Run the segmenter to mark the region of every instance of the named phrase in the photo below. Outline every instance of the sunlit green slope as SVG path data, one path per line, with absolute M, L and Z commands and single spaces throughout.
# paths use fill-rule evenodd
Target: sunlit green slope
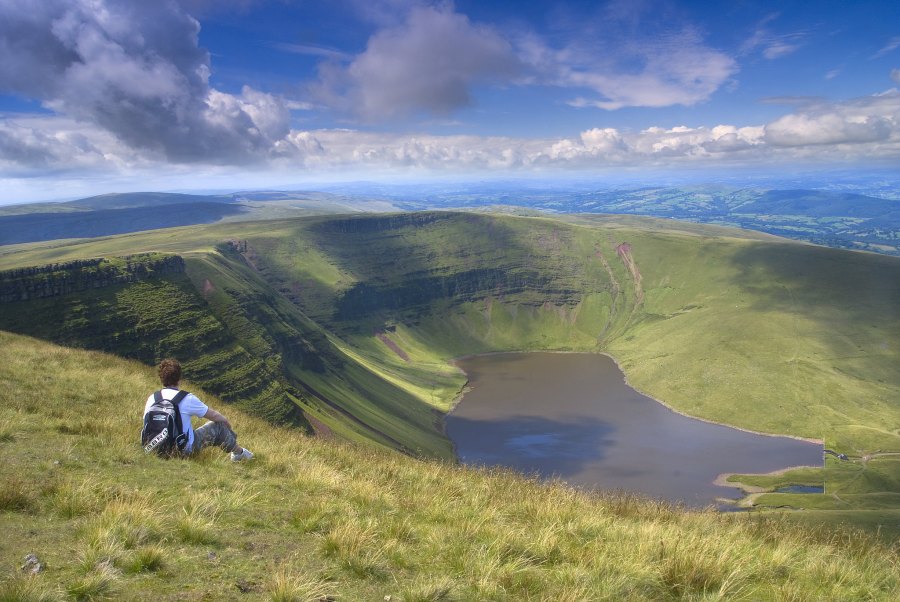
M 896 550 L 865 535 L 794 526 L 785 516 L 689 512 L 627 496 L 586 494 L 558 484 L 541 484 L 504 471 L 485 471 L 414 459 L 392 452 L 305 436 L 295 429 L 277 427 L 235 409 L 189 382 L 185 384 L 215 407 L 224 408 L 246 446 L 256 453 L 254 461 L 234 464 L 220 450 L 206 449 L 194 459 L 168 461 L 145 455 L 137 443 L 143 398 L 158 385 L 152 368 L 104 354 L 58 347 L 36 340 L 0 332 L 0 582 L 0 600 L 325 600 L 550 600 L 895 600 L 900 589 Z M 34 575 L 25 559 L 32 554 L 42 566 Z

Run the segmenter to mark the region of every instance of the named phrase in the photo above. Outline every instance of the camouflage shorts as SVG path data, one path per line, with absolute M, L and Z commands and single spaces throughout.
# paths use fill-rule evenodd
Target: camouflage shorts
M 194 442 L 192 448 L 192 453 L 197 453 L 203 448 L 209 446 L 218 446 L 227 452 L 233 451 L 237 444 L 237 437 L 235 433 L 223 424 L 210 421 L 194 430 Z

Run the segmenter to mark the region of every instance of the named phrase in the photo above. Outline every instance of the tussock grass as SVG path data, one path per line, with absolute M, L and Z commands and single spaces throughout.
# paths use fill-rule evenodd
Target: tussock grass
M 132 498 L 116 497 L 108 502 L 97 518 L 88 523 L 88 540 L 91 546 L 102 546 L 106 542 L 112 542 L 126 549 L 133 549 L 148 542 L 159 541 L 164 537 L 163 524 L 163 517 L 151 498 L 140 495 Z
M 84 575 L 88 575 L 99 567 L 114 566 L 122 560 L 126 554 L 126 550 L 121 543 L 112 539 L 103 538 L 99 539 L 90 538 L 84 551 L 79 555 L 77 569 Z
M 124 559 L 122 566 L 123 570 L 128 573 L 153 572 L 161 570 L 165 566 L 167 551 L 163 545 L 157 544 L 142 547 L 136 550 Z
M 70 478 L 56 487 L 53 495 L 48 498 L 50 507 L 63 518 L 73 518 L 101 511 L 105 507 L 106 495 L 100 482 L 92 478 L 88 478 L 78 481 Z
M 860 532 L 798 526 L 782 517 L 690 511 L 629 495 L 586 493 L 558 483 L 543 483 L 500 469 L 482 470 L 424 461 L 367 447 L 324 441 L 269 427 L 228 407 L 228 414 L 243 440 L 259 455 L 252 463 L 232 464 L 219 450 L 209 450 L 197 460 L 164 460 L 143 455 L 136 440 L 144 397 L 156 385 L 151 369 L 98 354 L 71 351 L 0 333 L 0 395 L 14 387 L 17 393 L 0 403 L 0 416 L 19 435 L 3 444 L 4 463 L 1 491 L 26 491 L 25 513 L 14 503 L 0 510 L 0 591 L 10 599 L 176 599 L 186 591 L 201 599 L 319 600 L 328 595 L 338 600 L 489 600 L 894 600 L 900 592 L 898 551 Z M 93 432 L 61 433 L 55 426 L 88 404 L 91 412 L 108 415 L 108 444 L 99 444 Z M 103 379 L 121 383 L 87 402 L 57 394 L 85 376 L 85 366 L 94 364 Z M 54 569 L 23 581 L 15 567 L 32 551 Z M 48 422 L 18 409 L 31 403 L 59 416 Z M 221 407 L 219 400 L 199 392 L 214 407 Z M 32 375 L 50 365 L 39 379 Z
M 10 442 L 13 441 L 16 435 L 11 420 L 0 420 L 0 443 Z
M 120 591 L 120 585 L 121 575 L 111 564 L 103 563 L 96 567 L 90 572 L 76 579 L 67 586 L 66 591 L 73 599 L 79 602 L 90 602 L 115 599 Z
M 175 524 L 176 535 L 182 542 L 197 545 L 209 544 L 216 542 L 215 521 L 220 509 L 216 503 L 216 493 L 206 495 L 198 493 L 192 496 L 185 505 Z
M 0 602 L 61 602 L 64 598 L 62 592 L 42 579 L 34 576 L 17 576 L 0 582 Z
M 327 557 L 334 558 L 338 563 L 340 567 L 346 569 L 358 577 L 382 577 L 386 573 L 384 548 L 377 536 L 377 523 L 371 519 L 365 522 L 355 521 L 349 521 L 333 528 L 322 536 L 321 552 Z
M 39 497 L 34 484 L 30 481 L 14 475 L 11 475 L 4 478 L 0 482 L 0 511 L 23 512 L 28 512 L 34 509 L 37 504 Z
M 328 581 L 316 576 L 306 576 L 295 573 L 288 567 L 281 567 L 270 580 L 266 588 L 271 602 L 318 602 L 329 599 L 334 589 Z

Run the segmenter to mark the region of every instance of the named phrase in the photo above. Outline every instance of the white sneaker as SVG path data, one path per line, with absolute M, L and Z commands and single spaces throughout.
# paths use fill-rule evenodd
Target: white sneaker
M 237 453 L 231 452 L 231 460 L 235 462 L 253 459 L 254 456 L 255 455 L 246 448 L 243 448 L 241 453 Z

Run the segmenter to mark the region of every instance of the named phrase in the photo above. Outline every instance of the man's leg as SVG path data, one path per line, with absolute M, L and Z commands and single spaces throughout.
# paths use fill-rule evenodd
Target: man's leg
M 237 444 L 237 436 L 232 430 L 220 423 L 210 421 L 200 427 L 194 431 L 194 437 L 193 451 L 196 452 L 205 447 L 212 445 L 221 447 L 225 452 L 231 452 L 241 449 Z

